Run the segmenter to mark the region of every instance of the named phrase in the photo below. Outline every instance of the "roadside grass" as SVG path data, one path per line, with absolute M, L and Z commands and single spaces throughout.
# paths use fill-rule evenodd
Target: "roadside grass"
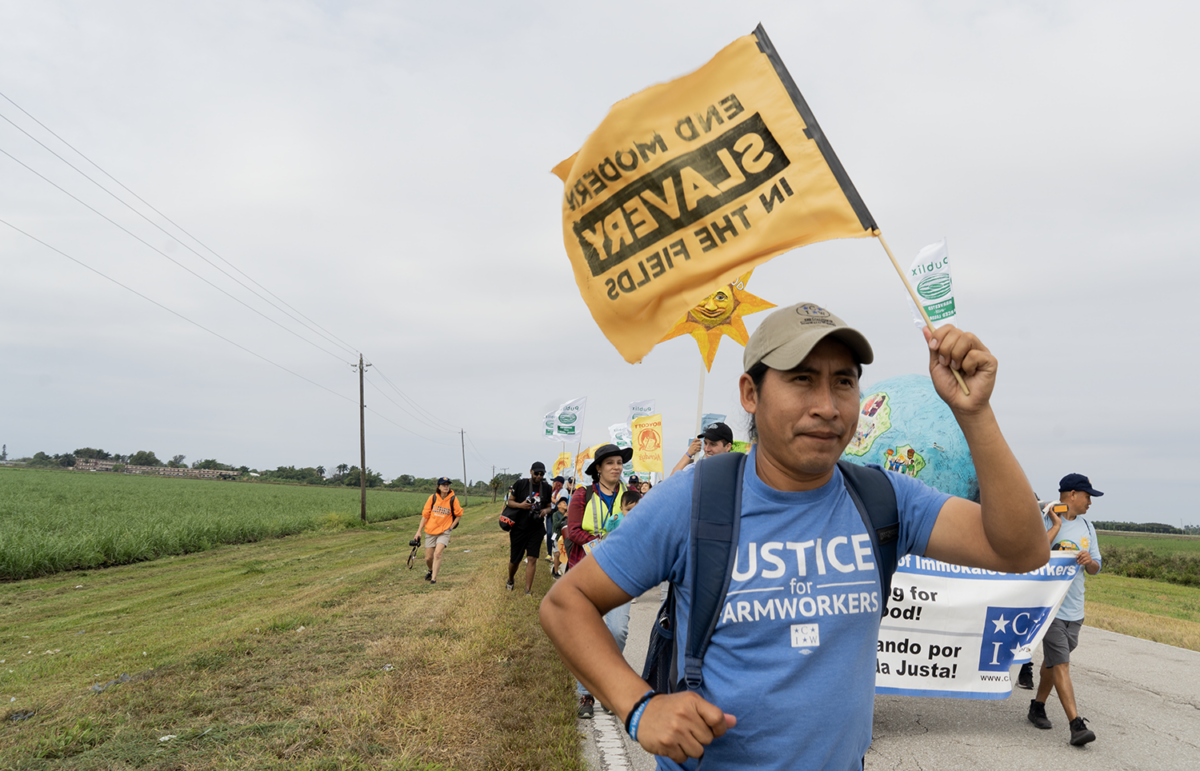
M 1110 574 L 1104 571 L 1086 579 L 1086 625 L 1193 650 L 1200 651 L 1200 589 L 1157 581 Z
M 508 540 L 495 526 L 496 504 L 472 506 L 454 536 L 435 587 L 423 582 L 423 562 L 404 569 L 416 517 L 361 528 L 321 531 L 112 568 L 0 585 L 0 769 L 413 769 L 584 769 L 574 717 L 573 681 L 537 624 L 537 600 L 503 590 Z M 543 568 L 535 585 L 535 599 L 547 591 L 551 579 Z
M 252 542 L 322 528 L 332 529 L 361 526 L 359 489 L 257 484 L 71 471 L 0 468 L 0 580 L 17 580 L 72 570 L 99 568 L 154 559 L 164 556 L 204 551 L 220 544 Z M 418 513 L 429 495 L 368 490 L 369 521 L 376 522 Z

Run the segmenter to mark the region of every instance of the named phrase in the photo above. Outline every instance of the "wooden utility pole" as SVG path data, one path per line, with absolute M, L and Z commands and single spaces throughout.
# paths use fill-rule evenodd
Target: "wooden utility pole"
M 358 369 L 360 384 L 360 478 L 361 510 L 361 519 L 364 525 L 367 521 L 366 494 L 366 473 L 365 446 L 365 412 L 364 389 L 364 373 L 365 367 L 363 357 L 360 353 Z
M 469 505 L 468 483 L 466 471 L 465 458 L 465 430 L 460 429 L 460 444 L 462 448 L 463 475 L 464 493 L 464 499 L 467 505 Z
M 496 501 L 497 487 L 495 484 L 496 473 L 495 470 L 495 465 L 492 466 L 493 472 L 491 480 L 489 480 L 489 484 L 492 488 L 493 494 L 493 504 Z

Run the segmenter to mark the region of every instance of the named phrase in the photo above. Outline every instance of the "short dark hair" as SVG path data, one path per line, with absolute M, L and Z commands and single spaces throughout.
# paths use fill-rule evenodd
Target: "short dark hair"
M 622 495 L 622 505 L 630 503 L 637 503 L 642 498 L 642 494 L 638 491 L 632 488 L 628 488 Z

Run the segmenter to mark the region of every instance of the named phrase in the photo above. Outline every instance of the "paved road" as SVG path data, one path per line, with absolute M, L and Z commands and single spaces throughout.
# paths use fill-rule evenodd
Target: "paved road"
M 874 742 L 866 757 L 866 768 L 904 771 L 926 769 L 990 769 L 1051 771 L 1129 769 L 1200 771 L 1200 654 L 1085 626 L 1071 666 L 1080 711 L 1097 735 L 1097 741 L 1081 749 L 1069 746 L 1067 720 L 1053 694 L 1046 710 L 1055 727 L 1048 731 L 1036 729 L 1024 717 L 1033 692 L 1017 689 L 1008 700 L 988 701 L 880 696 L 875 701 Z M 586 757 L 596 771 L 653 770 L 655 759 L 629 740 L 620 723 L 597 705 L 595 720 L 579 722 Z M 640 672 L 651 623 L 659 604 L 657 587 L 634 602 L 626 658 Z

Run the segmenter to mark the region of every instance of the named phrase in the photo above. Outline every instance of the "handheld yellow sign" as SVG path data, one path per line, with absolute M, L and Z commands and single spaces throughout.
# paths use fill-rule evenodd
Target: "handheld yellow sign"
M 716 289 L 782 252 L 822 240 L 873 235 L 875 224 L 760 24 L 754 33 L 734 41 L 696 72 L 650 88 L 617 103 L 577 153 L 553 169 L 565 184 L 562 206 L 564 240 L 579 290 L 599 327 L 628 362 L 639 362 L 681 317 Z
M 551 477 L 561 476 L 568 469 L 571 464 L 572 456 L 570 452 L 566 452 L 559 454 L 552 466 Z
M 663 472 L 663 447 L 662 418 L 661 413 L 634 419 L 632 423 L 633 447 L 634 451 L 632 459 L 633 470 L 637 472 Z
M 575 477 L 578 483 L 584 478 L 586 470 L 590 462 L 594 457 L 595 451 L 603 444 L 599 444 L 587 448 L 576 455 L 575 464 Z

